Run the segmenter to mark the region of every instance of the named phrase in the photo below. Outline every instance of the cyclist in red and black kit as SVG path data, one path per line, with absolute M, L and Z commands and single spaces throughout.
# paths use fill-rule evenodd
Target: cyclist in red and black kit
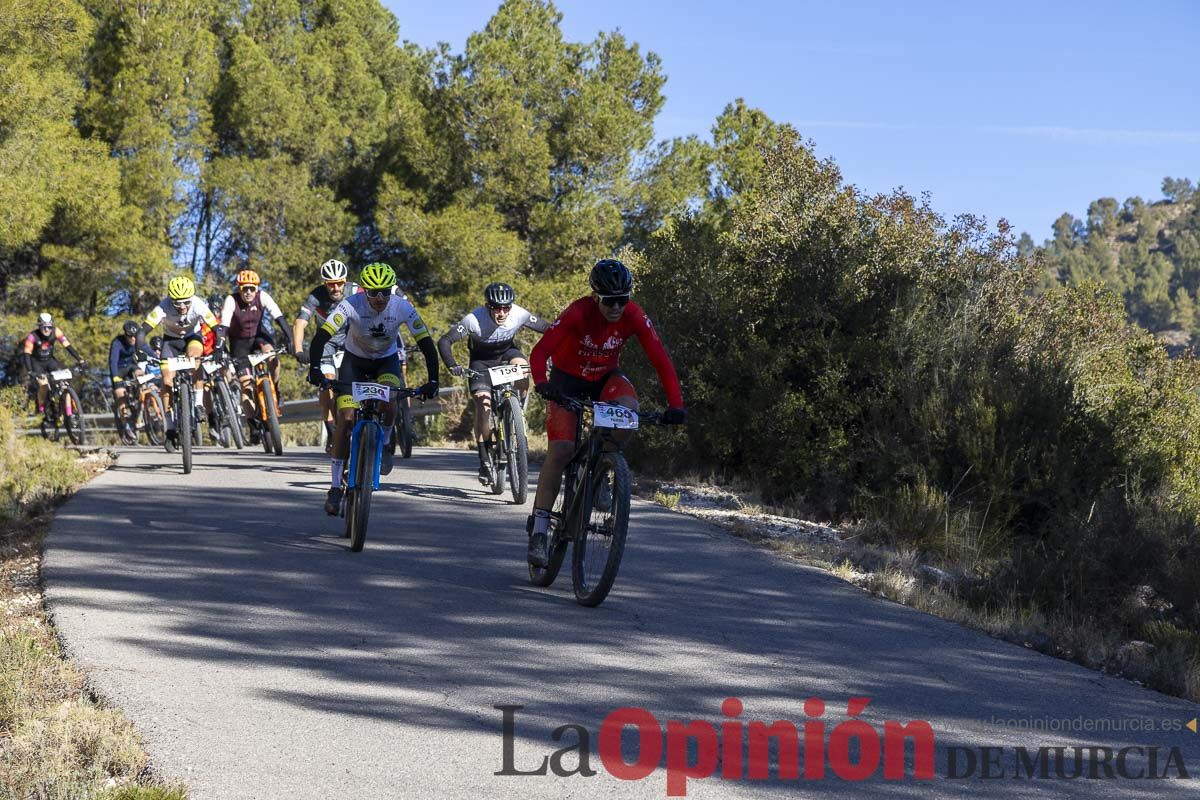
M 549 511 L 559 491 L 563 470 L 574 452 L 576 415 L 554 402 L 564 397 L 585 398 L 638 409 L 637 391 L 619 367 L 620 352 L 628 339 L 636 337 L 656 370 L 669 404 L 660 421 L 665 424 L 682 424 L 687 419 L 677 374 L 661 341 L 643 310 L 630 299 L 634 279 L 626 266 L 617 259 L 602 259 L 594 265 L 589 280 L 593 293 L 575 301 L 558 317 L 531 352 L 530 365 L 536 392 L 547 401 L 548 452 L 540 472 L 533 510 L 526 527 L 530 534 L 528 558 L 531 565 L 546 566 Z M 553 369 L 547 375 L 547 360 L 553 361 Z

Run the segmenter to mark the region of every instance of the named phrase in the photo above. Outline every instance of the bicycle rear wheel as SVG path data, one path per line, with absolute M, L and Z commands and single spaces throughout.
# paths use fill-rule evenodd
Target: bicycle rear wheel
M 601 454 L 595 469 L 583 489 L 586 494 L 582 499 L 581 524 L 575 540 L 572 565 L 573 586 L 577 602 L 585 606 L 596 606 L 606 598 L 616 578 L 623 553 L 627 533 L 631 492 L 629 471 L 623 455 L 606 452 Z
M 355 456 L 356 464 L 356 485 L 353 505 L 347 509 L 347 522 L 350 534 L 350 551 L 360 553 L 364 546 L 373 489 L 375 461 L 377 456 L 379 430 L 374 424 L 368 423 L 362 427 Z
M 178 433 L 184 474 L 188 474 L 192 471 L 193 433 L 194 410 L 193 405 L 193 388 L 189 382 L 191 376 L 187 376 L 182 380 L 178 380 L 176 387 L 177 418 Z
M 74 387 L 68 384 L 63 388 L 61 396 L 61 411 L 63 418 L 63 424 L 71 442 L 76 445 L 85 445 L 87 439 L 86 426 L 79 397 Z
M 528 446 L 521 406 L 515 397 L 509 397 L 506 401 L 503 416 L 504 445 L 508 464 L 509 485 L 514 504 L 522 505 L 526 502 L 528 490 Z
M 160 446 L 163 442 L 165 435 L 165 415 L 160 394 L 156 390 L 146 394 L 143 403 L 142 414 L 146 436 L 150 444 Z

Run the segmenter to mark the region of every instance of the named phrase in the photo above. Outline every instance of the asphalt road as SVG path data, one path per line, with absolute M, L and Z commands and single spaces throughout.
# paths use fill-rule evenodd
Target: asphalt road
M 144 735 L 158 772 L 185 780 L 195 798 L 665 797 L 669 772 L 679 780 L 683 767 L 667 770 L 667 754 L 644 780 L 618 780 L 602 760 L 601 721 L 619 707 L 642 707 L 666 729 L 667 720 L 726 722 L 721 703 L 732 696 L 744 704 L 738 722 L 779 721 L 825 723 L 830 745 L 824 779 L 738 780 L 737 747 L 729 746 L 715 776 L 683 783 L 690 797 L 794 796 L 897 797 L 1197 797 L 1200 781 L 1178 780 L 1172 747 L 1189 775 L 1200 775 L 1200 737 L 1182 727 L 1198 713 L 1193 706 L 872 597 L 818 570 L 790 563 L 695 520 L 645 503 L 635 503 L 628 547 L 614 591 L 599 609 L 574 604 L 567 569 L 550 590 L 529 586 L 524 565 L 524 510 L 480 490 L 469 452 L 421 449 L 393 472 L 375 499 L 365 552 L 348 553 L 337 521 L 321 512 L 329 461 L 313 449 L 277 457 L 204 449 L 189 477 L 162 451 L 131 450 L 59 510 L 48 541 L 44 567 L 47 601 L 69 653 L 89 673 L 98 692 L 123 709 Z M 885 780 L 882 766 L 862 782 L 838 777 L 871 751 L 886 721 L 928 721 L 937 744 L 933 780 L 907 778 Z M 1038 775 L 1037 747 L 1112 747 L 1139 747 L 1121 762 L 1127 776 L 1150 770 L 1150 749 L 1168 780 L 1106 778 L 1103 751 L 1082 752 L 1097 761 L 1097 779 L 1057 779 L 1054 751 L 1047 751 L 1047 776 L 1030 779 L 1015 748 L 1025 747 Z M 582 730 L 595 776 L 504 775 L 503 713 L 497 705 L 514 705 L 510 771 L 533 771 L 558 748 L 577 746 L 556 763 L 562 772 L 577 769 Z M 872 698 L 857 732 L 877 732 L 843 754 L 850 697 Z M 710 759 L 702 724 L 691 742 L 672 730 L 667 750 L 694 763 Z M 629 764 L 638 758 L 637 736 L 630 726 L 621 742 Z M 825 700 L 823 717 L 805 714 L 810 696 Z M 1066 750 L 1064 775 L 1075 770 L 1075 752 Z M 654 736 L 645 738 L 647 763 L 654 763 Z M 981 778 L 984 761 L 1005 778 Z M 772 776 L 781 749 L 771 748 Z

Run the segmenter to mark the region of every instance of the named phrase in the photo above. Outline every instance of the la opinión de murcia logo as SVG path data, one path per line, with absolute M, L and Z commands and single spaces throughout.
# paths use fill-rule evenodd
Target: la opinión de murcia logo
M 595 748 L 604 771 L 621 780 L 643 780 L 665 766 L 667 796 L 687 796 L 689 781 L 712 778 L 735 781 L 780 780 L 822 780 L 829 776 L 852 782 L 881 779 L 886 781 L 1001 778 L 1035 780 L 1114 779 L 1191 779 L 1179 747 L 1128 746 L 1118 749 L 1100 746 L 947 747 L 944 773 L 935 773 L 935 733 L 929 722 L 885 720 L 879 728 L 860 718 L 872 700 L 861 696 L 847 699 L 845 720 L 835 725 L 826 724 L 826 701 L 812 696 L 804 702 L 805 719 L 800 726 L 787 720 L 770 722 L 743 719 L 744 703 L 736 697 L 722 702 L 720 722 L 668 720 L 665 724 L 643 707 L 626 706 L 609 713 L 600 724 Z M 563 724 L 554 729 L 550 736 L 559 746 L 539 762 L 517 766 L 515 752 L 517 713 L 524 705 L 494 705 L 502 714 L 503 743 L 501 776 L 593 777 L 599 773 L 592 765 L 593 735 L 583 724 Z
M 652 713 L 641 707 L 622 707 L 608 714 L 600 725 L 597 745 L 601 764 L 608 773 L 621 780 L 644 780 L 661 765 L 665 752 L 667 795 L 686 796 L 688 780 L 707 778 L 719 772 L 721 780 L 766 780 L 770 778 L 772 744 L 778 754 L 775 770 L 779 780 L 823 780 L 828 770 L 841 779 L 860 782 L 876 775 L 881 767 L 886 780 L 903 780 L 906 776 L 905 757 L 906 743 L 912 742 L 912 779 L 927 780 L 934 778 L 935 733 L 927 721 L 884 721 L 882 732 L 858 717 L 869 706 L 870 698 L 849 698 L 845 711 L 850 718 L 827 730 L 825 701 L 815 697 L 805 700 L 803 730 L 791 721 L 741 720 L 745 705 L 738 698 L 728 698 L 721 704 L 722 722 L 667 720 L 665 727 Z M 572 735 L 575 741 L 547 756 L 533 769 L 518 769 L 515 763 L 515 724 L 520 705 L 496 705 L 503 715 L 503 767 L 496 776 L 544 775 L 592 777 L 598 773 L 591 767 L 592 735 L 582 724 L 560 725 L 551 735 L 557 743 Z M 627 729 L 637 732 L 636 757 L 630 762 L 622 752 L 622 737 Z

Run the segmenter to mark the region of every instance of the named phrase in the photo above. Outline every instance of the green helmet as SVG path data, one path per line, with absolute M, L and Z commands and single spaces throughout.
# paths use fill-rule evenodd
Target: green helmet
M 168 287 L 168 296 L 171 300 L 176 301 L 186 300 L 192 298 L 195 293 L 195 286 L 193 280 L 186 276 L 178 276 L 169 280 Z
M 384 263 L 377 262 L 366 265 L 361 271 L 359 283 L 364 289 L 373 290 L 389 289 L 396 285 L 396 274 L 392 267 Z

